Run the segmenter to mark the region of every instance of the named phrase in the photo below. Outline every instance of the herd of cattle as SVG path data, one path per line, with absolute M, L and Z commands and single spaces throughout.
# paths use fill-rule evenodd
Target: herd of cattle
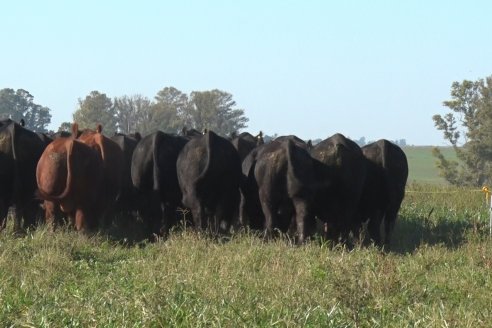
M 183 130 L 183 135 L 171 135 L 159 131 L 146 136 L 118 134 L 110 138 L 102 134 L 100 125 L 94 130 L 79 131 L 77 123 L 73 124 L 71 133 L 59 133 L 49 136 L 28 130 L 22 125 L 8 119 L 0 121 L 0 230 L 5 227 L 9 208 L 14 206 L 14 230 L 36 225 L 41 207 L 44 208 L 44 221 L 55 227 L 67 216 L 78 231 L 91 231 L 108 228 L 121 213 L 137 213 L 149 236 L 166 234 L 182 218 L 178 209 L 187 209 L 191 212 L 192 224 L 196 229 L 226 232 L 233 226 L 245 226 L 272 234 L 276 229 L 294 234 L 300 243 L 315 232 L 317 219 L 323 222 L 322 234 L 328 239 L 339 240 L 359 232 L 363 224 L 367 224 L 368 235 L 377 244 L 389 244 L 391 232 L 404 196 L 408 170 L 407 158 L 399 147 L 384 139 L 360 148 L 357 144 L 340 134 L 336 134 L 313 146 L 294 136 L 279 137 L 265 144 L 261 135 L 255 136 L 245 132 L 227 140 L 211 131 L 202 134 L 195 130 Z

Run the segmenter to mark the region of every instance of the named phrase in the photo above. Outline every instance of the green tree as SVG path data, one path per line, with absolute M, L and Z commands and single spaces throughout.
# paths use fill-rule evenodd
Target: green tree
M 0 89 L 0 118 L 10 118 L 13 120 L 18 122 L 22 119 L 24 119 L 26 128 L 39 132 L 47 132 L 47 126 L 51 121 L 50 109 L 46 107 L 34 103 L 34 97 L 27 91 L 23 89 L 14 90 L 10 88 Z
M 117 117 L 117 121 L 118 131 L 126 134 L 138 132 L 146 132 L 151 129 L 152 113 L 152 103 L 148 98 L 141 95 L 125 96 L 114 98 L 114 105 Z
M 226 92 L 215 89 L 214 90 L 201 92 L 195 91 L 191 93 L 191 106 L 189 106 L 184 114 L 184 121 L 186 125 L 192 126 L 197 129 L 201 130 L 206 128 L 223 135 L 228 135 L 247 127 L 248 118 L 244 116 L 244 110 L 236 108 L 236 103 L 233 99 L 232 95 Z
M 62 122 L 59 127 L 58 130 L 58 132 L 63 132 L 61 131 L 67 132 L 71 132 L 72 127 L 72 123 L 70 122 Z
M 434 114 L 433 119 L 437 129 L 443 131 L 444 139 L 448 141 L 454 149 L 458 160 L 447 160 L 437 147 L 433 149 L 433 153 L 436 157 L 441 176 L 454 185 L 462 185 L 479 186 L 490 183 L 492 179 L 492 76 L 474 81 L 465 80 L 460 83 L 455 81 L 451 87 L 451 100 L 442 102 L 450 111 L 443 116 Z
M 97 124 L 101 124 L 103 128 L 103 132 L 106 134 L 112 134 L 117 131 L 117 124 L 116 111 L 112 101 L 107 95 L 98 91 L 93 91 L 83 100 L 79 98 L 79 108 L 74 112 L 73 116 L 74 122 L 78 123 L 80 129 L 86 129 L 84 128 L 95 129 Z
M 165 87 L 156 94 L 155 101 L 152 107 L 152 123 L 151 130 L 160 130 L 169 133 L 178 133 L 185 123 L 186 114 L 189 112 L 190 103 L 189 102 L 188 95 L 173 87 Z

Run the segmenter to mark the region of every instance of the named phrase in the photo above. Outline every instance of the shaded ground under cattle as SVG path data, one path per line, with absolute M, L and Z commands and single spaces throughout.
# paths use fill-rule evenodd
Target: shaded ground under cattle
M 485 204 L 484 195 L 477 189 L 462 188 L 416 184 L 409 184 L 407 188 L 407 193 L 402 205 L 393 233 L 394 237 L 391 242 L 390 252 L 398 254 L 411 254 L 423 245 L 434 246 L 442 246 L 450 250 L 456 250 L 473 238 L 483 238 L 488 236 L 489 230 L 489 212 Z M 147 235 L 141 220 L 136 215 L 132 216 L 116 217 L 111 227 L 100 234 L 116 242 L 131 245 L 146 241 Z M 187 221 L 191 222 L 191 213 L 183 208 L 177 214 L 184 217 Z M 171 234 L 175 234 L 184 229 L 188 229 L 192 227 L 181 224 L 172 229 Z M 234 233 L 221 237 L 222 241 L 234 238 L 234 234 L 244 230 L 235 228 Z M 9 220 L 8 230 L 2 233 L 12 233 L 12 220 Z M 321 242 L 320 235 L 315 235 L 310 239 L 316 242 Z M 285 237 L 286 242 L 293 242 L 293 238 Z M 250 232 L 256 236 L 262 236 L 262 233 Z
M 486 210 L 462 220 L 450 219 L 436 214 L 433 209 L 416 217 L 405 212 L 399 217 L 393 233 L 394 235 L 388 252 L 399 254 L 411 254 L 424 245 L 431 246 L 439 245 L 451 250 L 457 249 L 467 242 L 470 235 L 478 236 L 480 231 L 488 231 L 488 215 Z M 98 233 L 102 236 L 105 236 L 114 242 L 130 246 L 138 244 L 147 244 L 148 235 L 141 219 L 125 216 L 120 219 L 115 218 L 111 227 Z M 262 232 L 240 228 L 230 234 L 214 237 L 215 241 L 219 239 L 221 243 L 233 238 L 234 234 L 248 234 L 261 238 L 265 237 Z M 193 229 L 188 219 L 172 229 L 171 234 L 178 234 L 183 231 Z M 320 234 L 314 234 L 307 243 L 313 243 L 326 244 Z M 279 238 L 290 244 L 295 245 L 294 238 L 283 233 Z M 356 240 L 349 248 L 358 247 L 359 241 Z M 187 211 L 183 210 L 186 216 L 191 215 Z M 8 227 L 7 231 L 12 231 L 12 227 Z M 336 246 L 332 241 L 327 243 Z M 265 239 L 266 244 L 269 241 Z
M 436 223 L 429 217 L 400 217 L 395 228 L 391 245 L 391 252 L 403 254 L 412 253 L 423 245 L 442 245 L 451 250 L 456 249 L 463 245 L 467 239 L 467 234 L 484 228 L 486 222 L 477 220 L 473 222 L 463 221 L 450 221 L 443 219 L 438 219 Z

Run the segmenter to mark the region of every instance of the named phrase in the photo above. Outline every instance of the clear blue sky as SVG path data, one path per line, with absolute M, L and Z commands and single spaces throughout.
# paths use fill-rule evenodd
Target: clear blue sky
M 252 1 L 1 1 L 0 6 L 0 88 L 24 88 L 32 94 L 36 103 L 51 108 L 53 130 L 63 121 L 71 121 L 79 99 L 95 89 L 111 97 L 138 94 L 153 98 L 162 87 L 173 86 L 186 93 L 217 88 L 231 93 L 250 121 L 248 131 L 262 130 L 268 134 L 295 134 L 303 138 L 324 138 L 338 131 L 354 139 L 364 136 L 368 139 L 406 139 L 409 144 L 445 145 L 441 135 L 433 126 L 432 115 L 446 113 L 441 101 L 448 99 L 452 81 L 483 78 L 492 74 L 491 1 Z

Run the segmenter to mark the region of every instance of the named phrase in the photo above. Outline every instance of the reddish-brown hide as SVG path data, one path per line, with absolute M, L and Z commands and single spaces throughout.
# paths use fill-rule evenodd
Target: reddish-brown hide
M 102 195 L 105 205 L 103 211 L 107 212 L 111 210 L 121 190 L 124 158 L 121 148 L 112 140 L 102 134 L 102 128 L 99 123 L 95 131 L 87 129 L 83 131 L 78 138 L 79 140 L 93 149 L 100 155 L 102 161 L 103 175 Z M 107 221 L 105 224 L 109 224 L 111 213 L 106 213 Z M 78 127 L 74 124 L 73 131 L 78 131 Z
M 45 202 L 45 211 L 46 221 L 52 224 L 56 223 L 55 218 L 56 214 L 60 210 L 67 214 L 74 224 L 77 230 L 92 230 L 96 228 L 101 214 L 101 197 L 100 193 L 103 181 L 102 162 L 98 153 L 83 143 L 72 138 L 59 138 L 50 143 L 41 156 L 37 166 L 36 175 L 39 195 Z

